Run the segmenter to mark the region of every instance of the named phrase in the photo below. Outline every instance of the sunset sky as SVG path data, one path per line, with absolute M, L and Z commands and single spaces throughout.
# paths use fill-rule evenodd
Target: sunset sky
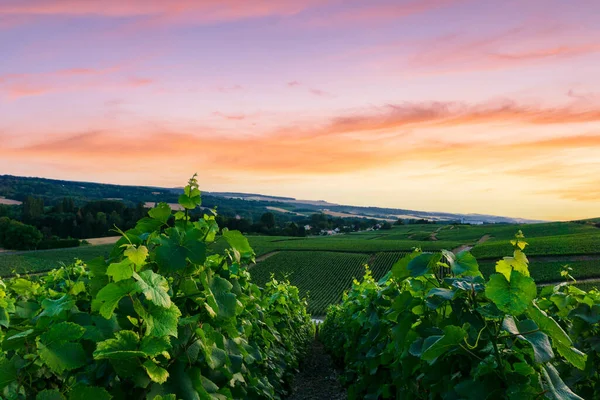
M 387 1 L 297 0 L 0 0 L 0 174 L 6 174 L 136 185 L 181 186 L 196 171 L 203 190 L 250 192 L 351 204 L 466 213 L 481 213 L 550 220 L 600 217 L 600 0 L 405 0 Z

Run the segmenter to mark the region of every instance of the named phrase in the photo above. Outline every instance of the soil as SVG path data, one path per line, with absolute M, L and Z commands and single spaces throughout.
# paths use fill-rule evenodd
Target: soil
M 260 256 L 255 258 L 256 263 L 263 261 L 270 257 L 275 255 L 276 254 L 280 252 L 278 251 L 273 251 L 264 254 Z
M 122 236 L 115 236 L 111 237 L 92 238 L 84 239 L 91 245 L 95 245 L 112 244 L 117 242 L 121 237 Z
M 338 380 L 339 373 L 335 368 L 332 359 L 326 352 L 322 344 L 316 339 L 312 345 L 310 352 L 300 366 L 300 371 L 295 377 L 292 387 L 292 392 L 288 400 L 343 400 L 347 399 L 346 391 L 341 385 Z

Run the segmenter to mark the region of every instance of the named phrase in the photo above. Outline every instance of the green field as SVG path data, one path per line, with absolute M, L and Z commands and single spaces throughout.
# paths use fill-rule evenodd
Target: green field
M 326 307 L 341 300 L 343 292 L 351 287 L 354 278 L 361 278 L 365 272 L 364 266 L 370 258 L 367 254 L 323 252 L 297 252 L 283 251 L 274 255 L 252 267 L 250 271 L 254 281 L 259 284 L 263 284 L 269 280 L 272 273 L 276 279 L 288 279 L 295 286 L 299 288 L 301 296 L 308 296 L 309 300 L 308 311 L 314 315 L 324 315 Z
M 592 260 L 573 260 L 566 256 L 560 260 L 554 261 L 539 260 L 531 258 L 529 266 L 530 273 L 537 283 L 554 282 L 563 280 L 560 275 L 561 267 L 568 264 L 574 270 L 570 273 L 575 279 L 600 278 L 600 259 Z M 480 271 L 487 277 L 495 272 L 496 260 L 484 260 L 480 262 Z
M 573 269 L 572 275 L 577 279 L 600 278 L 600 230 L 592 224 L 570 223 L 546 223 L 524 225 L 506 224 L 473 226 L 467 225 L 408 225 L 396 226 L 388 230 L 370 231 L 319 237 L 247 236 L 258 258 L 272 252 L 280 252 L 260 262 L 251 268 L 253 278 L 260 283 L 265 282 L 272 272 L 279 279 L 285 276 L 305 294 L 309 292 L 309 310 L 316 315 L 323 315 L 326 306 L 341 299 L 343 291 L 349 288 L 354 278 L 361 278 L 364 273 L 363 265 L 368 262 L 375 279 L 380 279 L 402 255 L 416 247 L 426 251 L 437 251 L 441 249 L 455 249 L 462 245 L 474 246 L 471 251 L 479 260 L 482 272 L 487 276 L 494 272 L 495 261 L 513 253 L 510 241 L 518 230 L 522 230 L 529 245 L 525 252 L 531 258 L 530 273 L 538 283 L 561 281 L 560 270 L 564 264 L 569 264 Z M 107 254 L 113 245 L 103 245 L 74 248 L 0 255 L 0 277 L 15 273 L 40 272 L 49 270 L 71 262 L 76 258 L 84 260 Z M 210 246 L 212 252 L 222 252 L 228 245 L 222 240 L 218 240 Z M 477 244 L 484 235 L 487 241 Z
M 49 250 L 21 252 L 16 254 L 4 254 L 0 253 L 0 276 L 6 276 L 15 273 L 21 274 L 42 272 L 57 268 L 64 264 L 70 264 L 76 259 L 88 260 L 100 256 L 107 256 L 113 246 L 111 243 L 107 245 L 87 246 L 72 248 Z

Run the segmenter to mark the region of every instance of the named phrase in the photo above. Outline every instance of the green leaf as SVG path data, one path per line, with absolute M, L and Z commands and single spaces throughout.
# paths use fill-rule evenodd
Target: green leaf
M 127 257 L 121 261 L 117 263 L 113 263 L 109 265 L 106 274 L 114 279 L 115 282 L 131 278 L 133 272 L 133 268 L 132 263 Z
M 206 259 L 206 244 L 198 239 L 196 234 L 192 235 L 187 234 L 185 239 L 184 246 L 187 251 L 187 256 L 190 261 L 195 264 L 203 264 Z M 191 231 L 200 234 L 200 231 L 196 230 Z
M 420 358 L 432 364 L 433 364 L 438 357 L 451 350 L 457 347 L 463 340 L 467 336 L 467 332 L 463 329 L 461 327 L 449 325 L 449 326 L 444 327 L 444 335 L 438 339 L 425 349 L 425 343 L 423 346 L 424 350 Z
M 0 391 L 13 382 L 17 380 L 18 376 L 17 369 L 12 360 L 5 358 L 0 358 Z
M 226 364 L 227 358 L 227 354 L 224 350 L 220 349 L 214 345 L 209 350 L 209 355 L 206 360 L 209 367 L 215 370 L 220 368 Z
M 137 247 L 130 246 L 124 251 L 124 255 L 134 264 L 138 266 L 142 266 L 144 264 L 149 252 L 146 246 L 141 245 Z
M 587 355 L 582 352 L 576 348 L 572 346 L 565 345 L 559 342 L 554 342 L 555 346 L 560 354 L 570 363 L 577 368 L 583 371 L 586 367 Z
M 554 343 L 559 343 L 570 347 L 572 344 L 572 340 L 562 328 L 554 319 L 550 317 L 535 304 L 533 304 L 528 308 L 527 315 L 541 328 L 539 329 L 549 335 Z
M 488 298 L 495 303 L 500 310 L 513 315 L 520 315 L 528 308 L 537 294 L 537 290 L 534 280 L 514 270 L 511 273 L 511 278 L 510 282 L 501 274 L 493 274 L 488 282 L 485 293 Z
M 222 232 L 222 235 L 228 243 L 233 250 L 235 255 L 236 261 L 249 260 L 253 260 L 255 254 L 248 241 L 240 232 L 235 230 L 231 231 L 225 228 Z
M 170 337 L 166 336 L 162 337 L 155 337 L 145 336 L 142 340 L 141 344 L 140 349 L 143 353 L 150 357 L 154 357 L 171 348 Z
M 520 250 L 515 250 L 513 257 L 504 257 L 503 260 L 498 261 L 496 265 L 496 272 L 503 274 L 506 278 L 506 279 L 510 281 L 511 272 L 514 270 L 519 272 L 525 276 L 529 277 L 528 261 L 524 253 Z
M 114 283 L 110 283 L 100 290 L 95 299 L 101 304 L 99 311 L 102 316 L 107 319 L 111 318 L 115 309 L 122 298 L 128 295 L 139 292 L 139 288 L 137 283 L 131 280 L 127 280 Z
M 547 335 L 540 331 L 535 331 L 539 329 L 533 320 L 527 320 L 515 322 L 514 318 L 511 316 L 506 316 L 502 324 L 503 329 L 514 335 L 517 338 L 529 342 L 533 348 L 535 361 L 539 363 L 543 363 L 552 360 L 554 357 L 554 353 Z
M 407 266 L 407 270 L 408 270 L 411 276 L 415 277 L 422 276 L 430 272 L 430 263 L 434 255 L 432 254 L 421 254 L 410 260 Z
M 164 202 L 160 202 L 153 208 L 148 211 L 149 216 L 154 219 L 159 221 L 163 224 L 167 223 L 169 218 L 171 215 L 171 209 L 168 204 Z
M 101 387 L 91 386 L 87 386 L 83 384 L 77 384 L 69 393 L 69 400 L 109 400 L 113 398 L 105 389 Z
M 36 400 L 66 400 L 66 399 L 59 391 L 54 389 L 52 390 L 47 389 L 38 393 L 36 397 Z
M 133 274 L 134 279 L 136 279 L 139 291 L 143 293 L 146 299 L 158 306 L 168 308 L 171 304 L 171 299 L 168 293 L 169 289 L 169 285 L 166 279 L 159 274 L 157 274 L 150 270 L 146 270 L 138 273 Z
M 147 360 L 142 364 L 148 375 L 152 381 L 161 384 L 167 381 L 169 374 L 166 370 L 157 365 L 151 360 Z
M 178 333 L 177 332 L 178 319 L 181 315 L 180 311 L 173 302 L 169 308 L 158 307 L 151 305 L 148 312 L 148 330 L 147 335 L 156 337 L 169 336 L 177 337 Z
M 48 299 L 44 299 L 42 302 L 42 307 L 43 311 L 39 315 L 40 317 L 44 316 L 53 317 L 57 316 L 61 313 L 72 309 L 76 302 L 67 295 L 65 295 L 60 298 L 56 300 Z
M 582 400 L 584 399 L 577 395 L 563 382 L 558 372 L 552 364 L 546 363 L 542 370 L 542 374 L 544 375 L 548 391 L 552 394 L 553 398 L 557 400 Z
M 149 233 L 157 231 L 164 224 L 162 221 L 146 217 L 141 219 L 137 223 L 135 228 L 135 232 L 136 232 L 140 235 L 144 233 Z M 122 241 L 120 240 L 116 243 L 119 245 L 125 244 L 129 244 L 127 240 Z M 133 244 L 141 244 L 141 240 L 136 243 Z M 130 229 L 127 233 L 133 234 Z
M 526 376 L 532 375 L 536 373 L 535 369 L 525 362 L 517 362 L 512 365 L 513 368 L 515 372 L 521 375 Z
M 76 369 L 85 365 L 86 361 L 85 353 L 80 343 L 62 342 L 56 342 L 47 345 L 38 340 L 37 347 L 40 358 L 54 373 L 61 374 L 63 371 Z
M 596 304 L 591 306 L 585 303 L 579 303 L 578 306 L 569 313 L 569 318 L 577 317 L 591 324 L 595 324 L 600 322 L 600 305 Z
M 178 240 L 173 237 L 166 239 L 162 237 L 160 241 L 161 245 L 156 250 L 156 260 L 162 270 L 169 272 L 174 272 L 185 268 L 187 264 L 186 260 L 187 256 L 187 249 L 179 244 Z
M 190 196 L 186 195 L 185 193 L 180 195 L 178 199 L 178 203 L 182 206 L 187 209 L 194 209 L 201 204 L 201 198 L 198 190 L 198 194 L 194 193 L 194 195 Z
M 79 339 L 83 336 L 85 332 L 85 328 L 77 324 L 70 322 L 62 322 L 51 326 L 50 329 L 40 336 L 40 339 L 43 343 L 48 344 L 61 341 L 75 341 Z
M 462 251 L 455 255 L 451 252 L 445 250 L 441 251 L 448 261 L 450 265 L 451 270 L 455 276 L 482 276 L 479 267 L 478 263 L 476 259 L 470 252 L 466 251 Z
M 445 288 L 433 288 L 428 292 L 427 297 L 436 296 L 440 297 L 446 300 L 452 300 L 454 297 L 457 291 Z
M 408 264 L 415 258 L 421 254 L 421 251 L 416 251 L 407 255 L 399 260 L 393 265 L 391 270 L 393 276 L 396 281 L 400 281 L 410 276 L 410 272 L 408 269 Z
M 115 333 L 115 337 L 98 343 L 93 355 L 96 360 L 104 359 L 125 360 L 137 357 L 145 357 L 146 353 L 138 349 L 139 341 L 138 335 L 134 331 L 123 330 Z

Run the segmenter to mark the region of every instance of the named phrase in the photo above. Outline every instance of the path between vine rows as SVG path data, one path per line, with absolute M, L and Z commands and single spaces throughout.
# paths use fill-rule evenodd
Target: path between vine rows
M 296 374 L 292 387 L 292 394 L 286 399 L 291 400 L 343 400 L 347 399 L 346 391 L 339 382 L 338 377 L 339 373 L 334 367 L 332 359 L 326 352 L 321 342 L 316 338 L 312 345 L 309 353 L 300 366 L 300 372 Z

